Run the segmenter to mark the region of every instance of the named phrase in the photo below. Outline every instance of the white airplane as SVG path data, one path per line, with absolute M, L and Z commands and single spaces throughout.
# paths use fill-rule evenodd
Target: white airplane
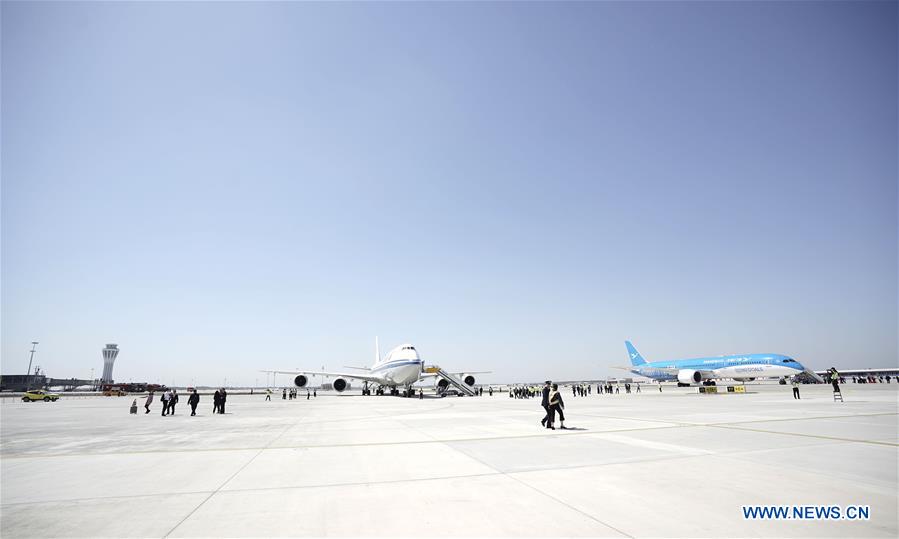
M 295 375 L 294 384 L 298 387 L 304 387 L 308 384 L 310 376 L 322 376 L 334 378 L 332 386 L 335 391 L 342 392 L 348 387 L 347 379 L 361 380 L 363 384 L 363 395 L 370 395 L 372 391 L 371 385 L 375 386 L 375 393 L 381 395 L 388 391 L 391 395 L 414 396 L 414 391 L 411 386 L 425 377 L 435 377 L 437 393 L 443 395 L 451 385 L 464 394 L 474 395 L 475 375 L 486 371 L 479 371 L 464 373 L 447 373 L 435 365 L 426 369 L 414 346 L 410 344 L 402 344 L 392 349 L 381 359 L 377 337 L 375 344 L 375 362 L 370 368 L 356 367 L 346 367 L 367 372 L 361 373 L 348 373 L 317 371 L 285 370 L 261 371 L 270 373 Z

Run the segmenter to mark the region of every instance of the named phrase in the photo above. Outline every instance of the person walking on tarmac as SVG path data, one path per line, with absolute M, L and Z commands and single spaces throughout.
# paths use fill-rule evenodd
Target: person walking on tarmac
M 800 400 L 799 383 L 798 379 L 795 375 L 791 380 L 793 397 L 796 400 Z
M 163 405 L 161 415 L 166 416 L 168 412 L 170 406 L 171 398 L 171 390 L 164 392 L 161 398 Z
M 175 405 L 179 402 L 179 397 L 176 389 L 172 389 L 169 401 L 169 413 L 173 416 L 175 413 Z
M 542 396 L 541 405 L 545 411 L 545 415 L 541 421 L 541 425 L 545 427 L 547 426 L 547 422 L 550 421 L 550 416 L 549 397 L 551 390 L 551 381 L 547 380 L 544 385 L 542 392 Z
M 225 407 L 226 403 L 227 395 L 225 388 L 221 388 L 221 397 L 219 409 L 220 409 L 220 414 L 225 414 Z
M 567 429 L 564 425 L 564 414 L 563 412 L 564 404 L 557 384 L 552 384 L 552 389 L 549 394 L 549 401 L 550 413 L 547 428 L 555 430 L 554 423 L 556 414 L 558 413 L 560 420 L 560 429 Z
M 193 389 L 191 394 L 188 400 L 188 403 L 191 408 L 191 416 L 196 416 L 196 409 L 199 403 L 199 395 L 195 389 Z
M 218 413 L 221 405 L 221 393 L 218 389 L 214 392 L 213 399 L 214 407 L 213 414 L 214 414 Z
M 146 412 L 144 413 L 148 414 L 150 411 L 150 406 L 153 402 L 154 392 L 150 391 L 146 398 L 144 407 L 145 407 Z

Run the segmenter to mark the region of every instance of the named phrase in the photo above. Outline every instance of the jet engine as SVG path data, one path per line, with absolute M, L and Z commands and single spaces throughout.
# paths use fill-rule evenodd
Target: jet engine
M 295 377 L 294 382 L 297 387 L 305 387 L 308 382 L 308 380 L 306 376 L 302 375 L 299 375 Z
M 687 369 L 683 369 L 678 371 L 677 379 L 679 383 L 684 384 L 700 383 L 702 379 L 702 374 L 698 371 Z
M 445 393 L 449 385 L 449 382 L 445 379 L 442 378 L 437 380 L 436 385 L 436 390 L 438 394 L 442 394 Z
M 462 377 L 464 383 L 469 386 L 474 386 L 476 380 L 474 376 L 469 374 L 463 374 Z
M 338 392 L 342 392 L 346 389 L 348 384 L 346 380 L 342 378 L 338 378 L 333 381 L 332 386 L 333 389 Z

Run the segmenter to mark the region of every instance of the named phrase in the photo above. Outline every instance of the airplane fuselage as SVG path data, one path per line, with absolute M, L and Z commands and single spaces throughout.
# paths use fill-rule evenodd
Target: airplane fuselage
M 413 345 L 404 344 L 393 349 L 371 367 L 369 375 L 382 379 L 385 386 L 410 386 L 420 379 L 423 368 L 423 363 Z
M 801 364 L 788 356 L 777 354 L 748 354 L 740 355 L 647 362 L 641 365 L 633 366 L 630 372 L 657 380 L 675 380 L 679 377 L 672 370 L 682 371 L 689 370 L 704 373 L 703 379 L 720 378 L 744 379 L 792 376 L 800 373 L 805 370 Z

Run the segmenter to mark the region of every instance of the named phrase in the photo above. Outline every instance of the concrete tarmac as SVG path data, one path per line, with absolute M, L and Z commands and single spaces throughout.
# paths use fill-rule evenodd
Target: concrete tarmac
M 0 533 L 5 538 L 48 537 L 248 537 L 305 536 L 538 537 L 561 536 L 642 537 L 897 537 L 898 385 L 844 385 L 845 403 L 833 402 L 829 385 L 802 386 L 802 400 L 793 400 L 790 386 L 757 385 L 747 394 L 699 395 L 695 389 L 645 387 L 641 394 L 573 396 L 564 391 L 568 431 L 541 429 L 539 399 L 513 400 L 506 395 L 412 399 L 324 394 L 313 400 L 264 400 L 264 395 L 229 396 L 226 415 L 213 415 L 211 396 L 202 396 L 198 417 L 190 417 L 184 394 L 174 417 L 161 417 L 158 397 L 150 414 L 129 415 L 130 397 L 61 398 L 57 403 L 27 403 L 5 398 L 0 406 Z M 740 507 L 746 505 L 819 505 L 869 505 L 869 520 L 745 520 Z

